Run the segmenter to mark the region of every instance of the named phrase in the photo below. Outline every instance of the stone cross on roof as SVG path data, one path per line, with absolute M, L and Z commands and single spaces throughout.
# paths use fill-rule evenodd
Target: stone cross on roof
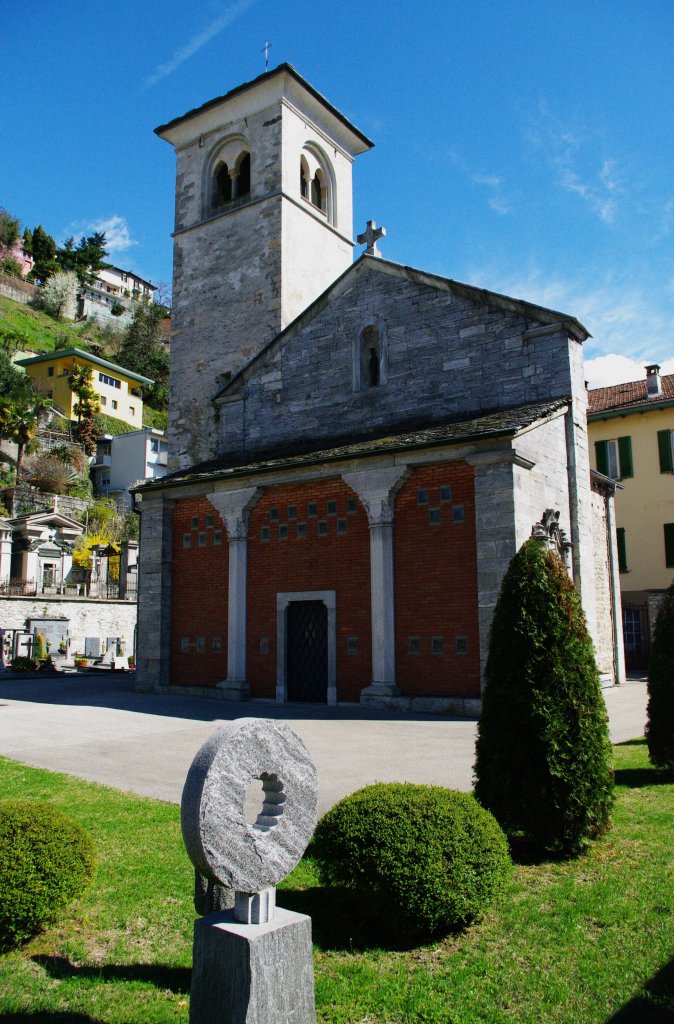
M 373 220 L 367 222 L 366 231 L 357 236 L 357 243 L 367 245 L 366 254 L 378 257 L 381 255 L 376 243 L 379 238 L 386 236 L 386 230 L 383 226 L 378 228 Z

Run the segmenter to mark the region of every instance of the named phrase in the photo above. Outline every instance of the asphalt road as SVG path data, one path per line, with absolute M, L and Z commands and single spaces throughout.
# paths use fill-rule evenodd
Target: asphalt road
M 20 680 L 0 676 L 0 754 L 16 760 L 113 786 L 118 789 L 178 803 L 186 774 L 197 749 L 222 721 L 249 716 L 282 719 L 302 738 L 317 765 L 320 783 L 319 814 L 350 792 L 374 781 L 407 781 L 438 784 L 462 790 L 471 790 L 476 722 L 463 719 L 375 712 L 355 706 L 281 705 L 259 701 L 231 704 L 207 698 L 135 693 L 132 676 L 98 672 L 86 675 Z M 624 686 L 604 691 L 614 743 L 644 735 L 646 688 L 644 680 L 631 680 Z

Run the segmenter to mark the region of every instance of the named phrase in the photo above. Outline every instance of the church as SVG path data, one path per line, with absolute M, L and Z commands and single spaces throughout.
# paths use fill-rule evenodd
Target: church
M 373 146 L 370 140 L 291 66 L 286 63 L 155 129 L 176 150 L 176 186 L 168 476 L 140 487 L 141 527 L 137 677 L 142 690 L 209 692 L 221 699 L 361 703 L 423 712 L 478 713 L 491 619 L 503 575 L 517 548 L 534 533 L 560 552 L 580 593 L 605 684 L 619 683 L 624 676 L 612 481 L 589 468 L 582 344 L 589 332 L 572 316 L 386 260 L 379 252 L 380 229 L 371 221 L 357 241 L 366 248 L 353 259 L 352 163 Z

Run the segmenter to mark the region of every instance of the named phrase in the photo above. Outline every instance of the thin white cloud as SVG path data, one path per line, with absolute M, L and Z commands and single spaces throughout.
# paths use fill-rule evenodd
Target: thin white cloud
M 113 215 L 107 218 L 100 218 L 94 221 L 79 221 L 71 223 L 68 228 L 67 234 L 75 237 L 76 241 L 81 236 L 96 232 L 105 232 L 106 240 L 105 247 L 109 254 L 122 252 L 138 244 L 132 236 L 130 227 L 124 217 L 117 215 Z
M 144 82 L 144 87 L 149 88 L 172 73 L 195 54 L 199 50 L 250 8 L 257 0 L 238 0 L 234 4 L 230 5 L 220 16 L 212 21 L 201 31 L 182 47 L 176 51 L 168 61 L 157 66 L 154 71 Z
M 505 215 L 512 212 L 512 206 L 504 192 L 504 179 L 499 175 L 473 171 L 456 151 L 451 151 L 449 155 L 452 161 L 461 173 L 465 175 L 470 181 L 488 191 L 487 204 L 493 211 L 501 215 Z
M 616 158 L 603 158 L 599 163 L 592 151 L 596 142 L 583 127 L 565 124 L 543 101 L 539 106 L 537 122 L 531 125 L 526 133 L 529 143 L 536 149 L 542 149 L 555 173 L 556 184 L 562 189 L 583 199 L 591 210 L 603 223 L 610 224 L 614 222 L 618 208 L 618 198 L 624 191 L 623 176 Z
M 114 215 L 106 220 L 100 220 L 91 225 L 92 230 L 104 232 L 106 237 L 106 249 L 110 254 L 127 250 L 138 243 L 132 238 L 129 226 L 124 218 L 118 215 Z

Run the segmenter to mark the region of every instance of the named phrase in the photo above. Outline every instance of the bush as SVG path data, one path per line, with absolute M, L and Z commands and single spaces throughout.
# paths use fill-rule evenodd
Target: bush
M 492 624 L 475 763 L 476 796 L 512 838 L 521 837 L 541 850 L 567 855 L 575 854 L 608 828 L 614 794 L 607 717 L 592 646 L 578 595 L 560 558 L 538 541 L 529 540 L 513 558 L 503 580 Z
M 656 767 L 674 770 L 674 582 L 666 592 L 657 615 L 648 671 L 648 695 L 646 737 L 650 761 Z
M 79 825 L 51 805 L 25 801 L 0 801 L 0 949 L 5 950 L 27 939 L 43 925 L 57 917 L 69 902 L 81 896 L 89 887 L 95 870 L 96 852 L 93 840 Z
M 51 672 L 55 671 L 55 666 L 51 655 L 47 655 L 45 658 L 40 661 L 39 666 L 39 672 Z
M 365 787 L 340 801 L 319 821 L 312 845 L 324 883 L 353 889 L 385 927 L 404 937 L 425 937 L 469 923 L 501 892 L 509 875 L 510 863 L 506 838 L 491 814 L 480 807 L 472 796 L 440 787 L 411 784 L 383 783 Z
M 39 662 L 45 657 L 45 637 L 37 631 L 34 636 L 32 655 L 35 660 Z
M 36 671 L 40 663 L 31 657 L 21 656 L 15 656 L 10 663 L 10 667 L 11 671 L 24 672 Z

